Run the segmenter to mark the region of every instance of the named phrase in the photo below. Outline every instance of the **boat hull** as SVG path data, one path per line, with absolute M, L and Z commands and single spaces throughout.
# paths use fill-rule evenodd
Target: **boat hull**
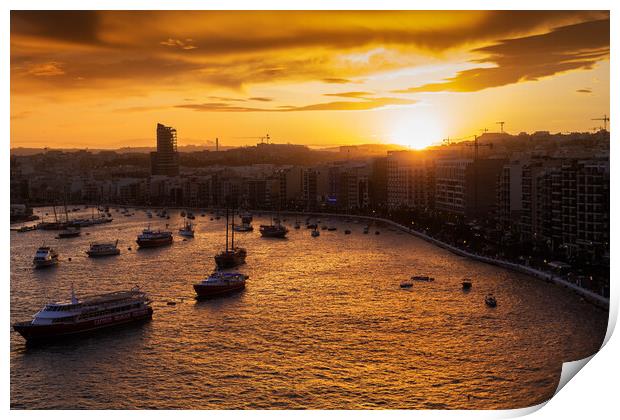
M 232 285 L 208 285 L 194 284 L 193 286 L 196 293 L 198 299 L 206 299 L 220 296 L 230 294 L 241 291 L 245 288 L 245 283 L 240 284 Z
M 34 325 L 30 322 L 17 323 L 13 325 L 13 329 L 24 337 L 27 342 L 33 342 L 50 341 L 66 337 L 95 331 L 121 325 L 137 322 L 151 320 L 153 311 L 151 307 L 124 314 L 69 324 Z
M 53 260 L 41 261 L 37 261 L 33 262 L 34 266 L 34 268 L 39 269 L 53 267 L 57 265 L 59 260 L 55 259 L 51 259 Z
M 226 268 L 232 268 L 245 263 L 245 259 L 246 255 L 242 254 L 230 254 L 228 255 L 217 255 L 214 257 L 216 265 L 221 269 Z
M 173 240 L 171 236 L 170 238 L 158 239 L 154 239 L 144 240 L 140 239 L 136 240 L 136 242 L 140 248 L 150 248 L 164 246 L 172 244 Z
M 115 249 L 117 250 L 111 251 L 98 252 L 86 251 L 86 253 L 88 257 L 93 258 L 111 256 L 115 256 L 120 254 L 120 249 Z

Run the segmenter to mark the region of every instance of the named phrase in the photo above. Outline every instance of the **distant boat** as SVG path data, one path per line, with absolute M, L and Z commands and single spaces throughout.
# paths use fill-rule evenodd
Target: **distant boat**
M 467 291 L 471 289 L 472 285 L 472 281 L 470 279 L 465 278 L 462 282 L 462 289 L 465 291 Z
M 234 242 L 234 211 L 232 217 L 231 241 L 231 245 L 229 249 L 228 239 L 229 225 L 229 213 L 227 208 L 226 217 L 226 249 L 214 257 L 217 267 L 221 269 L 226 268 L 232 268 L 244 263 L 248 252 L 243 248 L 235 247 Z
M 315 229 L 313 231 L 312 229 L 311 235 L 312 237 L 316 237 L 320 236 L 320 234 L 319 230 Z
M 185 221 L 184 226 L 179 229 L 179 235 L 186 237 L 190 237 L 193 238 L 194 236 L 194 227 L 192 223 L 187 221 Z
M 363 232 L 364 234 L 368 234 L 369 232 L 369 226 L 365 226 Z
M 33 263 L 36 268 L 44 268 L 54 266 L 58 264 L 58 253 L 53 248 L 44 245 L 38 248 L 33 259 Z
M 192 285 L 197 295 L 197 298 L 210 298 L 237 292 L 243 290 L 248 276 L 237 272 L 218 272 L 216 271 L 199 283 Z
M 335 231 L 338 229 L 334 226 L 328 226 L 327 230 L 330 231 Z
M 343 232 L 347 235 L 351 234 L 351 230 L 347 229 Z
M 279 219 L 275 218 L 277 219 L 272 219 L 272 225 L 260 225 L 260 232 L 262 237 L 279 238 L 285 238 L 288 232 L 288 230 L 285 226 L 281 224 Z
M 157 247 L 172 244 L 173 240 L 172 232 L 159 230 L 155 231 L 151 230 L 150 226 L 145 229 L 142 232 L 137 238 L 136 242 L 140 248 L 151 247 Z
M 497 306 L 497 303 L 496 299 L 492 294 L 488 294 L 485 298 L 485 304 L 488 306 L 493 308 Z
M 435 280 L 434 277 L 427 276 L 423 275 L 417 275 L 415 276 L 411 276 L 411 280 L 414 281 L 431 282 Z
M 58 233 L 57 238 L 57 239 L 70 238 L 76 237 L 80 236 L 81 232 L 79 228 L 71 227 L 66 227 L 68 228 Z
M 116 242 L 108 242 L 90 243 L 90 249 L 85 253 L 90 257 L 99 257 L 106 256 L 119 255 L 121 250 L 117 247 L 118 243 L 117 239 Z
M 413 287 L 413 282 L 410 280 L 405 280 L 400 282 L 400 288 L 409 288 Z
M 37 230 L 37 226 L 33 226 L 35 225 L 31 226 L 22 226 L 15 230 L 18 232 L 21 233 L 30 231 Z

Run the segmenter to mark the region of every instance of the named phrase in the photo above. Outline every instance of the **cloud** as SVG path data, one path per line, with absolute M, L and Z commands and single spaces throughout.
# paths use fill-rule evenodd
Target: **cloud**
M 39 77 L 59 76 L 65 74 L 61 63 L 53 62 L 34 64 L 27 66 L 26 71 L 27 74 Z
M 366 96 L 371 96 L 374 94 L 370 92 L 358 91 L 353 91 L 351 92 L 331 93 L 327 93 L 323 95 L 326 96 L 341 97 L 350 98 L 363 98 Z
M 604 11 L 101 11 L 83 12 L 45 11 L 12 11 L 11 16 L 11 93 L 34 94 L 44 91 L 68 97 L 72 88 L 83 96 L 90 89 L 93 95 L 100 95 L 103 88 L 111 96 L 123 96 L 129 93 L 147 95 L 155 91 L 195 90 L 214 87 L 244 92 L 247 87 L 261 84 L 319 82 L 330 84 L 365 83 L 376 75 L 422 65 L 430 59 L 440 61 L 453 53 L 461 57 L 470 52 L 479 56 L 479 68 L 459 73 L 454 79 L 398 91 L 405 92 L 450 90 L 455 91 L 472 91 L 525 80 L 532 80 L 577 68 L 588 68 L 608 54 L 609 42 L 597 49 L 588 49 L 578 52 L 560 50 L 549 41 L 547 58 L 542 51 L 530 53 L 519 44 L 530 38 L 547 38 L 560 30 L 549 32 L 554 26 L 587 25 L 594 19 L 608 19 L 609 13 Z M 31 72 L 27 71 L 29 64 L 50 62 L 63 63 L 58 68 Z M 578 49 L 581 39 L 573 39 L 577 44 Z M 57 77 L 36 77 L 43 74 Z
M 174 106 L 177 108 L 189 109 L 197 111 L 210 112 L 283 112 L 306 111 L 357 111 L 370 110 L 392 105 L 409 105 L 414 104 L 418 101 L 408 99 L 387 97 L 385 98 L 379 98 L 367 99 L 363 101 L 339 101 L 306 105 L 302 106 L 281 105 L 276 108 L 261 108 L 234 106 L 228 104 L 216 102 L 214 103 L 190 104 L 182 104 Z
M 252 97 L 248 99 L 252 101 L 269 102 L 273 101 L 273 98 L 263 97 Z
M 193 44 L 193 40 L 190 38 L 186 39 L 183 41 L 178 39 L 168 38 L 167 40 L 163 41 L 160 42 L 160 45 L 172 47 L 177 47 L 183 50 L 190 50 L 198 48 Z
M 335 84 L 343 84 L 354 83 L 352 80 L 344 78 L 331 78 L 327 77 L 329 78 L 323 78 L 322 81 L 326 83 Z
M 545 77 L 578 69 L 590 69 L 599 61 L 609 57 L 609 42 L 610 20 L 597 20 L 556 28 L 548 33 L 500 41 L 492 45 L 475 49 L 474 52 L 485 56 L 473 61 L 488 65 L 459 72 L 457 75 L 444 81 L 395 91 L 399 93 L 438 92 L 442 91 L 459 92 L 471 92 L 526 81 L 535 81 Z
M 592 92 L 591 88 L 582 88 L 584 89 L 579 89 L 575 91 L 578 93 L 584 93 L 588 94 L 592 93 Z

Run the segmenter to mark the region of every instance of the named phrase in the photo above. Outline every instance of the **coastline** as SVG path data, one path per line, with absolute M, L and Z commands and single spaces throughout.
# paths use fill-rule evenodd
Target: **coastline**
M 422 232 L 411 229 L 389 219 L 370 216 L 320 212 L 277 211 L 269 210 L 247 209 L 250 213 L 294 215 L 308 217 L 317 217 L 346 218 L 370 221 L 387 224 L 405 233 L 410 234 L 451 252 L 457 255 L 525 274 L 547 282 L 562 286 L 571 290 L 589 302 L 605 310 L 609 310 L 609 299 L 591 291 L 569 282 L 557 275 L 527 266 L 485 256 L 469 252 L 437 239 Z M 184 210 L 192 210 L 196 212 L 201 212 L 202 208 L 162 206 L 145 206 L 109 204 L 104 205 L 105 206 L 120 208 L 124 207 L 138 209 L 161 209 Z M 206 207 L 205 210 L 214 211 L 218 209 Z

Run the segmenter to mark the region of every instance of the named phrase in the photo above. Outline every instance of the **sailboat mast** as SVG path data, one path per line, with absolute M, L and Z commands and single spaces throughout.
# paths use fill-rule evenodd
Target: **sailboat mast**
M 228 230 L 229 214 L 228 207 L 226 210 L 226 251 L 228 251 Z
M 235 211 L 233 208 L 232 214 L 231 233 L 231 249 L 234 250 L 234 223 L 235 215 Z

